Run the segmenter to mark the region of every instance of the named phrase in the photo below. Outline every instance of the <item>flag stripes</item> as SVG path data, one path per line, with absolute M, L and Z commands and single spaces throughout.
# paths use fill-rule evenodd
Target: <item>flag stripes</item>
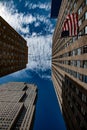
M 63 35 L 64 37 L 64 32 L 68 31 L 69 33 L 68 32 L 69 36 L 76 36 L 78 33 L 78 14 L 77 13 L 73 13 L 68 15 L 67 16 L 64 22 L 62 30 Z M 65 35 L 66 37 L 66 34 Z M 61 36 L 62 36 L 62 35 L 61 34 Z

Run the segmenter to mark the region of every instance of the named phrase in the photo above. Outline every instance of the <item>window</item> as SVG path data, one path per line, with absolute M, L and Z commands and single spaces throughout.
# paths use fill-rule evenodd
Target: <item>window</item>
M 76 77 L 77 77 L 77 72 L 73 71 L 73 76 Z
M 84 27 L 79 33 L 78 36 L 78 40 L 83 34 L 84 36 L 85 31 Z
M 86 130 L 85 126 L 81 126 L 81 130 Z
M 75 111 L 74 107 L 73 106 L 72 109 L 71 107 L 73 114 Z
M 68 46 L 65 44 L 64 48 L 66 48 Z
M 70 64 L 73 65 L 73 61 L 71 59 Z
M 78 53 L 76 48 L 74 51 L 75 51 L 75 55 L 79 54 Z
M 79 91 L 77 87 L 76 90 L 77 96 L 79 93 Z
M 87 46 L 84 46 L 83 49 L 83 53 L 87 53 Z
M 71 109 L 73 107 L 71 101 L 70 104 Z
M 80 19 L 78 23 L 79 25 L 79 27 L 82 23 L 82 19 Z
M 85 75 L 83 75 L 83 82 L 87 83 L 87 76 Z
M 81 35 L 81 30 L 78 34 L 78 40 L 80 38 L 82 34 Z
M 77 51 L 78 51 L 78 55 L 82 54 L 81 53 L 81 48 L 78 48 Z
M 78 11 L 79 16 L 80 15 L 82 11 L 82 6 L 81 6 Z
M 75 92 L 76 87 L 73 83 L 72 86 L 72 90 Z M 75 104 L 75 98 L 73 96 L 73 100 Z
M 87 18 L 87 12 L 85 12 L 85 21 Z
M 82 81 L 83 77 L 83 75 L 77 72 L 77 78 Z
M 81 31 L 81 35 L 84 35 L 85 32 L 84 27 Z
M 85 26 L 85 34 L 87 34 L 87 26 Z
M 86 102 L 86 97 L 83 93 L 82 96 L 82 101 Z
M 73 56 L 75 56 L 75 50 L 73 50 Z
M 80 61 L 80 67 L 84 68 L 83 67 L 83 61 Z
M 82 82 L 83 80 L 83 75 L 81 73 L 79 78 Z
M 72 38 L 72 40 L 74 43 L 77 39 L 77 36 L 76 36 Z
M 83 67 L 86 68 L 87 68 L 87 60 L 83 61 Z
M 76 7 L 76 1 L 74 4 L 74 10 Z
M 6 26 L 3 26 L 3 29 L 6 29 Z
M 79 95 L 78 95 L 81 100 L 82 98 L 82 93 L 83 92 L 79 91 Z
M 78 124 L 80 124 L 80 117 L 78 116 L 76 116 L 76 121 L 77 119 Z
M 4 35 L 3 37 L 5 40 L 6 36 L 6 35 Z
M 71 56 L 71 50 L 69 53 L 69 56 Z
M 77 67 L 80 67 L 80 61 L 78 59 L 77 63 Z
M 77 66 L 77 61 L 75 59 L 74 64 L 74 66 Z
M 87 0 L 85 0 L 86 4 L 87 6 Z

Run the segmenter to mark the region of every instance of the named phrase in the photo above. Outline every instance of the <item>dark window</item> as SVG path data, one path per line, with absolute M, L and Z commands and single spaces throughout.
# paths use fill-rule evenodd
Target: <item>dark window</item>
M 83 80 L 83 75 L 81 74 L 80 73 L 79 78 L 82 82 Z
M 83 82 L 87 83 L 87 76 L 85 75 L 83 75 Z
M 80 67 L 84 68 L 83 67 L 83 61 L 80 61 Z
M 87 123 L 87 114 L 86 112 L 84 118 Z
M 76 116 L 77 123 L 80 124 L 80 120 L 79 116 Z
M 86 130 L 85 126 L 83 126 L 82 125 L 81 130 Z
M 75 110 L 73 106 L 71 109 L 74 114 Z
M 69 52 L 69 56 L 71 56 L 71 52 Z
M 83 63 L 83 67 L 86 68 L 87 68 L 87 60 L 84 60 Z
M 82 97 L 82 92 L 80 90 L 78 95 L 80 98 L 81 100 Z
M 73 96 L 72 99 L 73 103 L 75 103 L 75 98 Z
M 75 59 L 74 64 L 74 66 L 77 66 L 77 61 Z

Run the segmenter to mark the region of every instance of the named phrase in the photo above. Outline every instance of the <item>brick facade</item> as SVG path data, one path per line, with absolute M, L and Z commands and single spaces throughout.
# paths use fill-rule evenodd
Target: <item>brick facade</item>
M 20 36 L 5 20 L 0 16 L 0 77 L 11 73 L 26 68 L 26 64 L 28 63 L 28 49 L 25 39 Z

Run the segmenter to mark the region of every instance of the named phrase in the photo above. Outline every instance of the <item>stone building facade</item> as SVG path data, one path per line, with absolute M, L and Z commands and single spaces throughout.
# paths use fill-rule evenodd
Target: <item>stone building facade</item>
M 28 63 L 28 49 L 27 45 L 26 40 L 17 33 L 1 16 L 0 15 L 0 77 L 22 69 L 26 68 L 26 64 Z
M 52 52 L 52 78 L 55 89 L 56 94 L 60 105 L 61 110 L 64 116 L 65 121 L 67 126 L 67 129 L 72 130 L 86 130 L 87 128 L 87 0 L 62 0 L 57 22 L 53 37 Z M 78 36 L 73 37 L 61 38 L 62 27 L 65 19 L 68 14 L 72 13 L 76 13 L 77 12 L 78 13 L 78 17 L 79 31 Z

